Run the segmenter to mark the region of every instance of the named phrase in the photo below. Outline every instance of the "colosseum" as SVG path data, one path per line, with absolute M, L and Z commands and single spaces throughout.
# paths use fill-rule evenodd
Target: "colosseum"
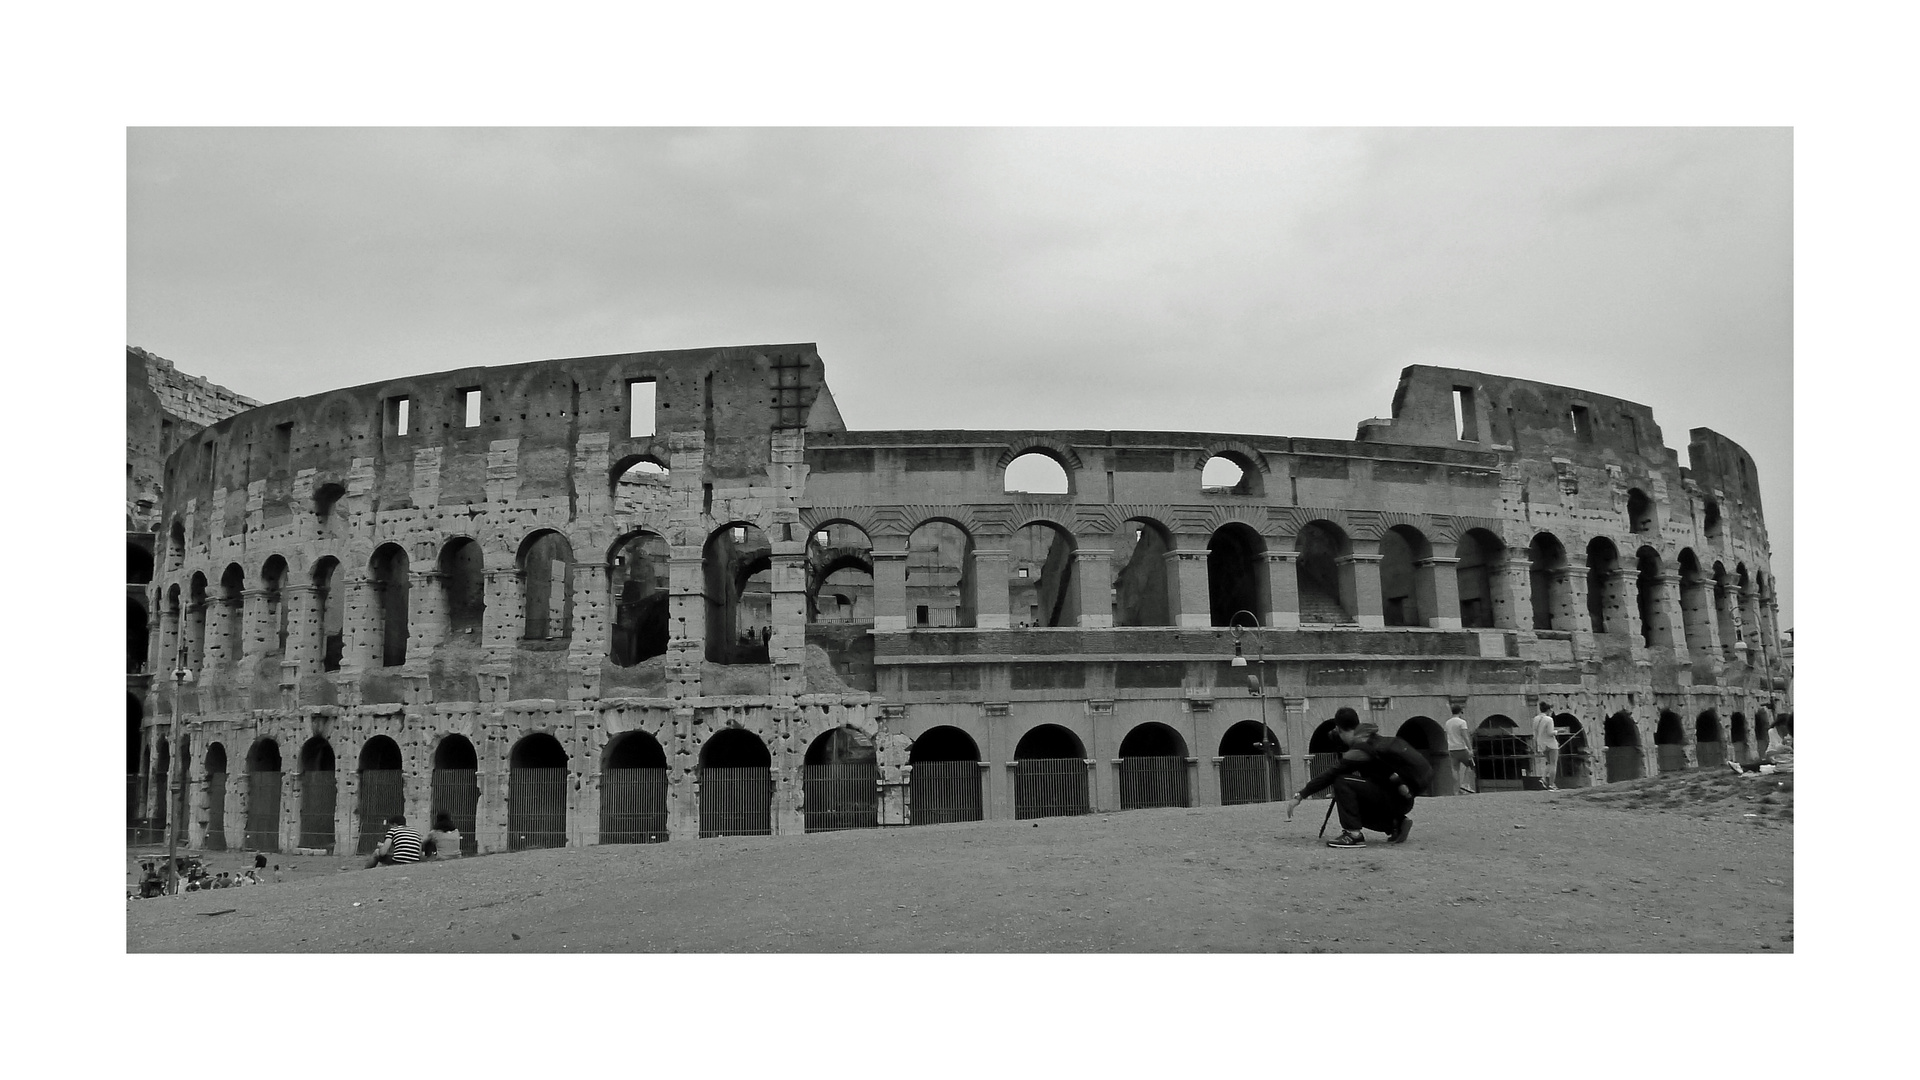
M 1329 716 L 1344 705 L 1444 761 L 1440 720 L 1460 706 L 1472 725 L 1482 787 L 1534 788 L 1527 721 L 1545 701 L 1562 729 L 1559 786 L 1602 783 L 1756 754 L 1786 686 L 1768 542 L 1752 459 L 1722 434 L 1692 428 L 1684 468 L 1645 405 L 1564 387 L 1425 365 L 1404 369 L 1387 418 L 1362 420 L 1352 441 L 1199 431 L 849 431 L 836 407 L 815 345 L 790 344 L 593 356 L 402 378 L 259 406 L 229 393 L 183 437 L 168 437 L 148 534 L 130 509 L 130 579 L 143 535 L 153 542 L 149 576 L 130 585 L 129 816 L 145 830 L 174 825 L 193 847 L 366 851 L 387 814 L 450 812 L 474 851 L 684 839 L 1279 800 L 1324 764 Z M 159 776 L 185 787 L 185 814 L 171 815 Z M 1430 795 L 1454 794 L 1451 770 L 1439 769 Z

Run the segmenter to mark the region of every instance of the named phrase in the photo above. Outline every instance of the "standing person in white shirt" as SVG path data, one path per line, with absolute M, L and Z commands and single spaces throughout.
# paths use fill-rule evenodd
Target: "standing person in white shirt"
M 1468 724 L 1460 706 L 1454 706 L 1451 717 L 1443 724 L 1446 740 L 1446 747 L 1453 763 L 1457 790 L 1463 793 L 1477 793 L 1477 777 L 1470 783 L 1469 778 L 1473 776 L 1473 761 Z
M 1557 790 L 1557 769 L 1559 754 L 1559 743 L 1550 704 L 1544 699 L 1539 702 L 1539 711 L 1533 721 L 1533 736 L 1535 761 L 1547 790 Z

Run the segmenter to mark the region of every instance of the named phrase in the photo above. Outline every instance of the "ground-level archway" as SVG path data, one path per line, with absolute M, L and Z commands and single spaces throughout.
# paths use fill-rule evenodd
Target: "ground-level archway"
M 249 751 L 246 764 L 248 772 L 246 819 L 244 843 L 249 850 L 276 852 L 280 850 L 279 829 L 282 801 L 282 763 L 278 747 L 274 740 L 262 738 L 256 741 Z
M 810 744 L 803 762 L 803 816 L 806 833 L 878 827 L 878 765 L 873 738 L 845 725 L 824 733 Z
M 1730 739 L 1732 744 L 1728 751 L 1732 758 L 1744 764 L 1752 760 L 1751 736 L 1747 719 L 1743 712 L 1735 711 L 1730 715 Z
M 1679 715 L 1669 710 L 1661 710 L 1654 738 L 1659 773 L 1684 771 L 1687 767 L 1684 726 Z
M 658 843 L 668 839 L 668 768 L 663 748 L 654 736 L 641 730 L 615 737 L 603 753 L 599 842 L 603 844 Z
M 737 727 L 715 733 L 701 750 L 699 806 L 701 837 L 772 834 L 771 806 L 773 786 L 770 755 L 764 743 L 752 733 Z
M 210 851 L 224 851 L 228 850 L 225 816 L 226 809 L 227 753 L 222 743 L 214 742 L 209 745 L 206 752 L 206 785 L 208 813 L 204 848 Z
M 1233 725 L 1224 734 L 1219 747 L 1219 775 L 1221 804 L 1228 805 L 1284 800 L 1289 797 L 1287 763 L 1279 757 L 1279 741 L 1270 727 L 1264 728 L 1258 721 L 1248 720 Z M 1262 731 L 1271 747 L 1271 754 L 1262 745 Z M 1264 764 L 1268 774 L 1264 781 L 1260 773 Z
M 1426 758 L 1433 774 L 1426 789 L 1418 794 L 1433 796 L 1458 794 L 1457 786 L 1444 730 L 1439 723 L 1429 717 L 1423 715 L 1412 717 L 1400 724 L 1394 734 Z
M 303 745 L 300 757 L 300 814 L 299 847 L 321 850 L 331 853 L 335 845 L 335 814 L 337 806 L 337 782 L 334 750 L 324 737 L 316 736 Z
M 1726 744 L 1722 739 L 1720 722 L 1716 711 L 1710 708 L 1700 713 L 1696 721 L 1696 761 L 1700 768 L 1719 768 L 1726 763 L 1728 756 Z
M 509 757 L 508 851 L 565 846 L 567 833 L 568 754 L 551 734 L 536 733 L 525 736 L 514 745 Z
M 1638 725 L 1630 714 L 1623 710 L 1608 717 L 1603 724 L 1603 737 L 1605 746 L 1608 781 L 1615 782 L 1641 778 L 1644 773 L 1643 756 L 1641 748 Z
M 1531 767 L 1533 755 L 1530 743 L 1518 733 L 1514 721 L 1503 715 L 1494 715 L 1486 718 L 1473 733 L 1472 740 L 1479 791 L 1520 790 L 1525 787 L 1525 778 Z
M 1183 807 L 1191 805 L 1187 745 L 1177 731 L 1163 723 L 1149 722 L 1133 728 L 1123 739 L 1119 749 L 1119 801 L 1122 810 L 1163 807 Z
M 1562 712 L 1554 716 L 1555 729 L 1570 731 L 1570 735 L 1561 740 L 1555 782 L 1558 787 L 1586 787 L 1592 784 L 1591 756 L 1587 735 L 1583 724 L 1573 713 Z
M 983 812 L 979 753 L 976 742 L 960 728 L 942 725 L 924 732 L 913 741 L 909 751 L 909 763 L 911 768 L 909 822 L 916 825 L 983 820 Z
M 372 853 L 385 834 L 387 817 L 404 814 L 404 776 L 400 749 L 390 737 L 375 736 L 366 742 L 360 756 L 357 782 L 358 852 L 363 855 Z
M 448 735 L 440 741 L 434 752 L 431 786 L 431 805 L 434 818 L 441 813 L 448 814 L 461 837 L 460 850 L 463 855 L 477 854 L 478 848 L 476 832 L 479 791 L 477 780 L 477 754 L 470 741 L 461 735 Z
M 1044 724 L 1027 731 L 1017 743 L 1015 751 L 1015 818 L 1019 819 L 1086 814 L 1090 812 L 1090 788 L 1083 744 L 1071 731 L 1058 725 Z

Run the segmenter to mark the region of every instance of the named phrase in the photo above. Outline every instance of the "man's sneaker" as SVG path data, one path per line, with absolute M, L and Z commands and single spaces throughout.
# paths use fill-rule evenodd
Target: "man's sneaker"
M 1742 775 L 1745 771 L 1739 763 L 1731 761 L 1724 762 L 1735 775 Z
M 1363 835 L 1356 833 L 1351 834 L 1343 832 L 1340 836 L 1327 842 L 1327 846 L 1331 848 L 1361 848 L 1367 846 Z
M 1401 817 L 1398 822 L 1389 840 L 1389 844 L 1400 844 L 1405 842 L 1410 834 L 1412 824 L 1410 817 Z

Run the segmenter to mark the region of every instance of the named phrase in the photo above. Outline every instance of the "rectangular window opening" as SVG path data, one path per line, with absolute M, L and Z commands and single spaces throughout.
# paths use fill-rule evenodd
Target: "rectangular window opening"
M 1580 405 L 1573 405 L 1570 411 L 1570 417 L 1576 436 L 1583 442 L 1591 442 L 1591 426 L 1588 407 Z
M 294 422 L 287 422 L 276 426 L 276 453 L 282 465 L 291 457 Z
M 651 378 L 629 380 L 628 385 L 629 437 L 650 437 L 656 433 L 656 381 Z
M 1472 387 L 1457 386 L 1453 387 L 1453 400 L 1457 437 L 1460 441 L 1478 441 L 1477 421 L 1473 391 Z
M 461 400 L 462 412 L 462 426 L 466 428 L 478 427 L 481 422 L 483 396 L 480 388 L 463 388 L 457 392 Z
M 916 625 L 924 627 L 929 625 L 929 605 L 918 605 L 916 609 Z
M 386 404 L 385 433 L 394 436 L 406 436 L 410 430 L 410 398 L 402 396 L 388 399 Z

